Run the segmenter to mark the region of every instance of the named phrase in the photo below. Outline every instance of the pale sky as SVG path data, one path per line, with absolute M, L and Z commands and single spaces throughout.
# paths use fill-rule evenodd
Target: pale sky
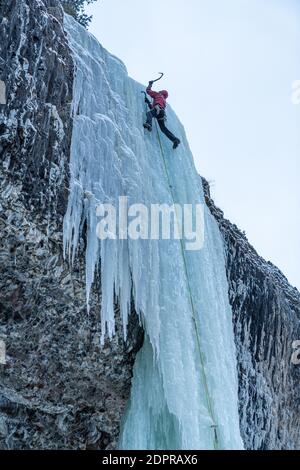
M 300 105 L 291 104 L 292 83 L 300 78 L 300 0 L 154 0 L 150 2 L 138 0 L 101 0 L 86 9 L 95 16 L 89 29 L 109 51 L 123 60 L 131 77 L 145 84 L 161 71 L 166 73 L 158 87 L 168 89 L 170 103 L 185 127 L 198 171 L 210 181 L 215 201 L 229 219 L 245 231 L 250 242 L 263 257 L 278 266 L 292 283 L 300 289 L 300 182 Z

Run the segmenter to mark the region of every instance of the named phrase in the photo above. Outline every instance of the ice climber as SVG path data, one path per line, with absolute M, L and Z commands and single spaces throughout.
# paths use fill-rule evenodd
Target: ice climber
M 152 90 L 153 81 L 150 81 L 146 91 L 147 93 L 153 100 L 152 105 L 147 97 L 145 97 L 145 100 L 151 110 L 147 114 L 147 120 L 144 124 L 144 128 L 148 129 L 151 133 L 152 129 L 152 123 L 153 117 L 157 119 L 159 126 L 161 130 L 173 143 L 173 148 L 176 149 L 181 142 L 165 125 L 166 118 L 166 114 L 165 109 L 167 104 L 168 92 L 164 90 L 157 92 Z

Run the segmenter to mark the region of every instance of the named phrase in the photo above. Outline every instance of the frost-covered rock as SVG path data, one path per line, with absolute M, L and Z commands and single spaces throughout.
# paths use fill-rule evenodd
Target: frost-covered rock
M 249 243 L 245 235 L 233 224 L 224 218 L 222 211 L 216 208 L 210 196 L 208 183 L 204 179 L 204 184 L 208 205 L 219 224 L 225 242 L 230 301 L 233 311 L 239 375 L 239 406 L 242 436 L 247 449 L 300 449 L 300 443 L 300 366 L 292 363 L 293 342 L 300 339 L 300 295 L 297 289 L 292 287 L 282 273 L 275 266 L 261 258 Z
M 62 25 L 63 15 L 58 1 L 22 0 L 8 0 L 0 3 L 0 67 L 1 93 L 5 91 L 5 103 L 0 103 L 0 235 L 0 341 L 6 342 L 6 365 L 0 364 L 0 449 L 46 448 L 59 449 L 114 448 L 118 437 L 120 420 L 129 394 L 133 360 L 143 338 L 137 320 L 131 320 L 129 341 L 125 345 L 120 319 L 117 324 L 117 334 L 113 341 L 106 344 L 104 349 L 100 349 L 99 292 L 92 294 L 90 314 L 86 313 L 85 298 L 84 257 L 71 270 L 63 260 L 62 229 L 68 194 L 69 157 L 72 126 L 71 109 L 73 82 L 73 62 Z

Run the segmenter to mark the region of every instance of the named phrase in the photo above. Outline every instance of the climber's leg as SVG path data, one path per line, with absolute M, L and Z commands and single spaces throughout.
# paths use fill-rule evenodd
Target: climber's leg
M 163 111 L 161 111 L 157 119 L 161 130 L 173 143 L 173 148 L 176 149 L 181 142 L 180 141 L 165 125 L 165 112 Z
M 156 117 L 157 115 L 156 109 L 154 108 L 148 112 L 147 113 L 147 120 L 145 124 L 144 122 L 144 128 L 148 129 L 150 132 L 152 129 L 152 119 Z

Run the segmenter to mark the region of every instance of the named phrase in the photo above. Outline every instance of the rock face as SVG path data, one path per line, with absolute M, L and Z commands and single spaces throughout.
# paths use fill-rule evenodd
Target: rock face
M 261 258 L 249 243 L 245 235 L 234 225 L 224 218 L 222 211 L 215 206 L 210 196 L 208 183 L 203 179 L 207 203 L 218 223 L 224 238 L 227 260 L 227 274 L 229 285 L 229 294 L 233 312 L 235 334 L 238 357 L 239 389 L 239 409 L 242 437 L 247 449 L 300 449 L 300 425 L 299 421 L 300 407 L 300 366 L 292 363 L 293 342 L 300 339 L 300 295 L 296 288 L 291 287 L 285 277 L 275 266 Z
M 0 365 L 0 449 L 110 449 L 116 446 L 121 419 L 129 394 L 134 358 L 143 341 L 143 334 L 133 311 L 129 328 L 130 338 L 124 344 L 120 321 L 113 341 L 100 350 L 99 300 L 95 291 L 91 303 L 91 312 L 87 315 L 85 302 L 84 256 L 79 256 L 80 261 L 72 269 L 62 260 L 62 223 L 68 196 L 68 166 L 72 126 L 71 110 L 73 79 L 73 63 L 62 25 L 62 11 L 58 0 L 8 0 L 0 3 L 0 205 L 0 340 L 6 343 L 6 364 Z M 230 300 L 233 308 L 239 372 L 240 416 L 242 435 L 248 449 L 274 449 L 299 448 L 300 366 L 291 364 L 292 342 L 300 338 L 300 295 L 274 266 L 260 258 L 237 227 L 225 220 L 221 211 L 215 207 L 209 195 L 209 188 L 204 180 L 208 206 L 219 223 L 226 249 Z M 85 241 L 81 240 L 82 254 Z
M 131 336 L 124 344 L 121 326 L 113 342 L 100 349 L 99 299 L 96 292 L 92 300 L 90 315 L 86 312 L 85 299 L 84 256 L 78 256 L 83 261 L 72 269 L 62 260 L 62 224 L 68 196 L 68 163 L 72 128 L 71 109 L 73 81 L 73 63 L 62 26 L 63 12 L 57 0 L 7 0 L 0 3 L 0 82 L 1 86 L 0 117 L 0 201 L 1 205 L 0 228 L 0 340 L 6 344 L 6 365 L 0 365 L 0 449 L 62 449 L 110 448 L 116 445 L 121 417 L 129 394 L 133 361 L 142 341 L 142 334 L 136 317 L 132 316 L 130 328 Z

